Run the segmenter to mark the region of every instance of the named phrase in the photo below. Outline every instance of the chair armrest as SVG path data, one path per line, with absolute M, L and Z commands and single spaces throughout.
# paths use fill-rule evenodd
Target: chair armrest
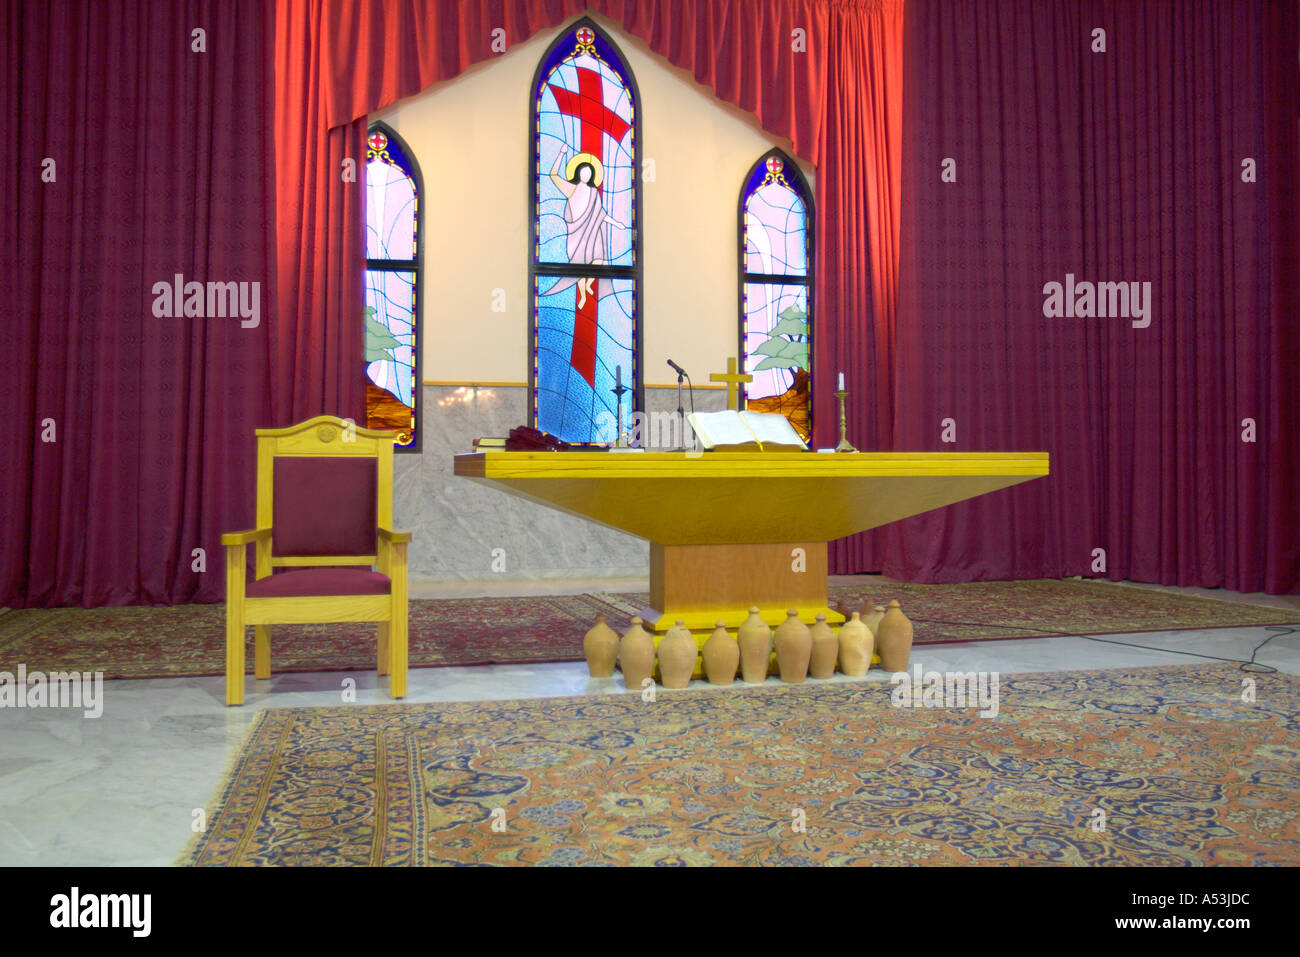
M 379 525 L 378 530 L 379 537 L 392 544 L 410 543 L 412 537 L 412 533 L 408 531 L 396 531 Z
M 259 528 L 254 529 L 222 534 L 221 543 L 226 546 L 238 546 L 265 539 L 269 539 L 272 533 L 272 528 Z

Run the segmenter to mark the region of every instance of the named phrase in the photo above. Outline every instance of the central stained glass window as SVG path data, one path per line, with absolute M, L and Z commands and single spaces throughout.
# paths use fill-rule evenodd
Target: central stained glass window
M 616 439 L 620 393 L 623 424 L 642 403 L 638 326 L 641 270 L 638 179 L 639 99 L 633 78 L 619 49 L 588 19 L 569 27 L 543 55 L 534 79 L 534 167 L 530 175 L 534 221 L 530 268 L 533 301 L 530 412 L 534 427 L 577 445 L 613 443 Z

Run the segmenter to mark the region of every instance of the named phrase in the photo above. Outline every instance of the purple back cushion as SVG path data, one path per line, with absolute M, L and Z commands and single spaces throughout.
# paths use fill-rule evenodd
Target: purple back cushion
M 276 556 L 350 556 L 375 554 L 377 545 L 377 462 L 372 458 L 330 457 L 276 457 L 273 464 L 273 549 Z

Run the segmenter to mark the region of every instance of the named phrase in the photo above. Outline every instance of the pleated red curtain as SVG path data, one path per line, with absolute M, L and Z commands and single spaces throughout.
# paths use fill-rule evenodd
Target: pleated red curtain
M 838 403 L 833 394 L 838 371 L 846 372 L 848 433 L 851 442 L 862 451 L 893 449 L 894 369 L 899 255 L 903 79 L 902 58 L 904 3 L 899 0 L 844 9 L 830 21 L 827 93 L 821 159 L 817 172 L 817 324 L 815 328 L 815 445 L 832 448 L 838 441 Z M 830 545 L 830 570 L 838 574 L 878 570 L 883 562 L 880 531 L 847 537 Z
M 0 606 L 160 604 L 221 600 L 224 581 L 220 534 L 252 521 L 253 430 L 268 420 L 266 341 L 274 311 L 266 225 L 274 215 L 268 170 L 270 26 L 265 7 L 236 0 L 36 0 L 6 5 L 0 15 L 0 137 L 13 159 L 0 183 L 0 299 L 5 309 L 0 321 Z M 228 297 L 214 304 L 207 284 L 237 284 L 250 315 L 235 315 Z M 178 275 L 182 297 L 161 296 L 156 285 L 175 291 Z M 185 285 L 198 282 L 205 294 L 192 299 Z
M 276 425 L 284 426 L 324 413 L 364 421 L 364 383 L 361 375 L 364 244 L 363 206 L 365 120 L 329 124 L 324 50 L 343 25 L 320 0 L 284 0 L 275 5 L 274 52 L 273 168 L 276 210 L 274 240 L 278 312 L 268 345 L 275 373 L 271 385 L 271 403 Z
M 895 363 L 894 442 L 900 449 L 1049 451 L 1052 476 L 905 521 L 889 529 L 882 570 L 913 582 L 1079 575 L 1274 593 L 1300 590 L 1300 514 L 1296 502 L 1300 387 L 1297 383 L 1296 4 L 1268 0 L 1110 3 L 1073 0 L 910 0 L 907 7 L 902 256 Z M 1084 303 L 1084 284 L 1119 283 L 1144 295 L 1140 306 L 1094 288 L 1092 306 Z M 1058 283 L 1069 309 L 1054 314 L 1050 283 Z

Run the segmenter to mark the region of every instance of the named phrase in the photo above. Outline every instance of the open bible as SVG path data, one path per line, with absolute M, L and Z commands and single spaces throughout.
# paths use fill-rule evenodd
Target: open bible
M 806 445 L 785 416 L 780 414 L 728 410 L 718 412 L 690 414 L 687 419 L 703 447 L 708 450 L 727 451 L 806 450 Z

